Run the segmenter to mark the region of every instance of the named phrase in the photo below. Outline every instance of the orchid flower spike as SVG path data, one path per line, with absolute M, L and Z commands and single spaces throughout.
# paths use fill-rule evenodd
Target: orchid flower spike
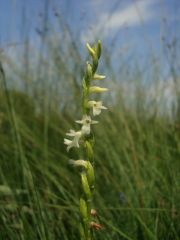
M 87 135 L 91 134 L 90 133 L 90 125 L 92 124 L 96 124 L 99 122 L 97 121 L 92 120 L 90 116 L 86 115 L 84 115 L 82 119 L 83 120 L 78 120 L 75 122 L 83 125 L 81 129 L 82 134 Z
M 98 102 L 94 101 L 89 101 L 88 104 L 89 107 L 93 109 L 93 115 L 95 116 L 100 114 L 102 109 L 108 109 L 106 107 L 102 105 L 102 101 L 96 101 Z
M 82 189 L 82 195 L 79 202 L 80 222 L 80 231 L 81 239 L 86 240 L 93 239 L 93 230 L 100 230 L 104 228 L 99 222 L 99 218 L 96 210 L 92 208 L 92 202 L 94 194 L 95 185 L 94 160 L 94 137 L 91 133 L 91 125 L 99 122 L 92 120 L 91 116 L 91 108 L 92 110 L 92 115 L 95 116 L 100 114 L 103 109 L 108 109 L 104 106 L 103 106 L 101 101 L 97 101 L 91 100 L 91 94 L 95 93 L 102 93 L 108 91 L 108 88 L 98 86 L 94 86 L 93 81 L 105 79 L 105 76 L 95 72 L 97 71 L 101 54 L 102 46 L 99 40 L 98 43 L 92 47 L 87 43 L 87 48 L 91 57 L 91 62 L 87 62 L 87 64 L 82 82 L 82 108 L 83 116 L 81 120 L 76 120 L 76 123 L 81 124 L 80 130 L 76 131 L 71 129 L 66 135 L 70 137 L 64 139 L 64 143 L 67 147 L 67 151 L 74 147 L 79 148 L 81 143 L 83 146 L 85 160 L 81 159 L 76 160 L 70 159 L 69 162 L 72 166 L 77 168 L 80 172 L 81 181 Z
M 75 147 L 79 148 L 79 141 L 82 135 L 82 132 L 81 131 L 77 131 L 77 132 L 73 130 L 70 130 L 70 132 L 65 134 L 68 136 L 75 137 L 71 140 L 65 138 L 64 140 L 64 144 L 67 145 L 67 151 L 71 150 L 70 149 L 70 148 Z

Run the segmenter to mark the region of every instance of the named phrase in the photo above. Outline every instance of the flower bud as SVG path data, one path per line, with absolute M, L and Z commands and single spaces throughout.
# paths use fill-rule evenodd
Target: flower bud
M 87 43 L 86 46 L 88 48 L 89 52 L 91 55 L 91 56 L 95 56 L 96 54 L 95 50 L 88 44 L 90 43 Z
M 95 209 L 91 209 L 91 216 L 96 217 L 97 215 L 97 211 Z
M 88 78 L 91 79 L 93 74 L 92 71 L 92 67 L 90 63 L 88 61 L 87 63 L 87 68 L 86 73 Z
M 85 141 L 85 145 L 87 152 L 88 155 L 91 162 L 91 158 L 92 159 L 94 154 L 93 153 L 93 149 L 91 143 L 89 141 Z
M 84 173 L 82 173 L 81 176 L 81 178 L 83 190 L 87 198 L 87 199 L 91 199 L 91 194 L 92 196 L 90 189 L 86 174 Z
M 90 87 L 90 93 L 100 93 L 108 91 L 108 88 L 102 88 L 97 86 L 94 86 Z
M 96 51 L 98 58 L 99 59 L 101 55 L 102 47 L 101 41 L 99 40 L 98 42 L 97 51 Z
M 87 174 L 87 178 L 90 188 L 93 189 L 94 187 L 95 176 L 94 175 L 94 169 L 91 163 L 89 162 L 88 161 Z
M 87 207 L 87 205 L 84 199 L 82 198 L 80 198 L 80 211 L 81 215 L 84 220 L 88 218 Z
M 93 73 L 95 73 L 98 67 L 98 58 L 96 54 L 92 56 L 93 60 L 93 66 L 92 67 Z
M 84 167 L 86 170 L 88 167 L 88 162 L 84 160 L 74 160 L 70 159 L 69 162 L 70 164 L 76 167 Z
M 93 77 L 93 80 L 102 80 L 106 78 L 106 76 L 97 74 L 95 73 Z

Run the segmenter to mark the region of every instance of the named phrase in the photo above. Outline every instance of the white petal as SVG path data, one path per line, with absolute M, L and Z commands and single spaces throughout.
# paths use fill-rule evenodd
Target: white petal
M 95 116 L 100 114 L 101 113 L 101 109 L 97 108 L 93 108 L 93 115 Z
M 83 124 L 83 120 L 77 120 L 74 122 L 81 124 Z
M 69 145 L 73 142 L 72 141 L 68 139 L 64 139 L 64 144 Z
M 71 129 L 69 133 L 66 133 L 67 136 L 75 136 L 76 132 L 75 131 Z
M 97 121 L 92 120 L 91 124 L 97 124 L 99 122 Z
M 79 147 L 79 137 L 76 136 L 73 140 L 72 144 L 74 145 L 72 146 Z
M 94 105 L 95 103 L 96 105 L 96 101 L 89 101 L 88 103 L 89 107 L 93 107 Z
M 66 135 L 75 137 L 71 140 L 67 139 L 64 139 L 64 144 L 68 145 L 67 150 L 67 151 L 71 150 L 69 149 L 73 147 L 78 147 L 79 149 L 79 140 L 82 135 L 82 132 L 80 131 L 75 132 L 74 130 L 70 130 L 70 133 L 67 133 Z
M 82 128 L 82 133 L 86 135 L 89 135 L 90 133 L 90 124 L 86 125 L 83 125 Z
M 103 106 L 101 106 L 101 109 L 107 109 L 107 107 Z

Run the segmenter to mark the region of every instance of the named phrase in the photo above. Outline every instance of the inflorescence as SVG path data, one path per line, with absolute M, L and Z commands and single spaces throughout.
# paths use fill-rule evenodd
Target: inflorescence
M 76 160 L 72 160 L 68 161 L 74 166 L 79 168 L 80 170 L 82 189 L 82 194 L 80 198 L 80 232 L 82 240 L 92 240 L 92 231 L 102 229 L 102 225 L 97 221 L 97 211 L 92 208 L 92 201 L 93 197 L 95 180 L 94 173 L 94 153 L 93 149 L 94 143 L 94 138 L 92 132 L 91 125 L 99 123 L 91 118 L 100 114 L 102 110 L 107 109 L 102 103 L 102 101 L 96 101 L 91 99 L 94 93 L 102 93 L 108 91 L 108 89 L 97 86 L 91 85 L 93 82 L 105 79 L 105 76 L 97 74 L 96 72 L 101 54 L 102 45 L 99 40 L 97 46 L 92 47 L 87 43 L 87 48 L 90 54 L 92 59 L 92 63 L 87 62 L 85 73 L 82 84 L 82 93 L 83 91 L 82 105 L 83 115 L 81 120 L 76 120 L 75 122 L 81 125 L 81 129 L 77 131 L 71 129 L 66 135 L 71 138 L 64 138 L 64 144 L 67 145 L 67 152 L 72 148 L 79 148 L 80 146 L 84 147 L 85 153 L 84 159 Z

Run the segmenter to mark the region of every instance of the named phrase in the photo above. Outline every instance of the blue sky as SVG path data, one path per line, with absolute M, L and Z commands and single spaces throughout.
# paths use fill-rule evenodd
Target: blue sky
M 38 37 L 36 32 L 36 28 L 41 29 L 43 14 L 46 8 L 48 9 L 48 18 L 54 28 L 58 30 L 57 21 L 55 20 L 54 13 L 58 13 L 62 18 L 70 27 L 79 44 L 83 44 L 87 41 L 93 42 L 96 38 L 100 38 L 106 47 L 116 38 L 116 45 L 115 52 L 121 51 L 122 48 L 127 48 L 136 54 L 142 57 L 152 51 L 158 54 L 160 53 L 161 45 L 161 38 L 164 33 L 169 39 L 169 35 L 179 35 L 180 33 L 178 28 L 180 17 L 180 0 L 49 0 L 49 5 L 47 0 L 0 0 L 0 49 L 12 43 L 18 43 L 23 44 L 27 36 L 34 45 L 38 44 Z M 164 19 L 166 19 L 167 24 L 165 24 Z

